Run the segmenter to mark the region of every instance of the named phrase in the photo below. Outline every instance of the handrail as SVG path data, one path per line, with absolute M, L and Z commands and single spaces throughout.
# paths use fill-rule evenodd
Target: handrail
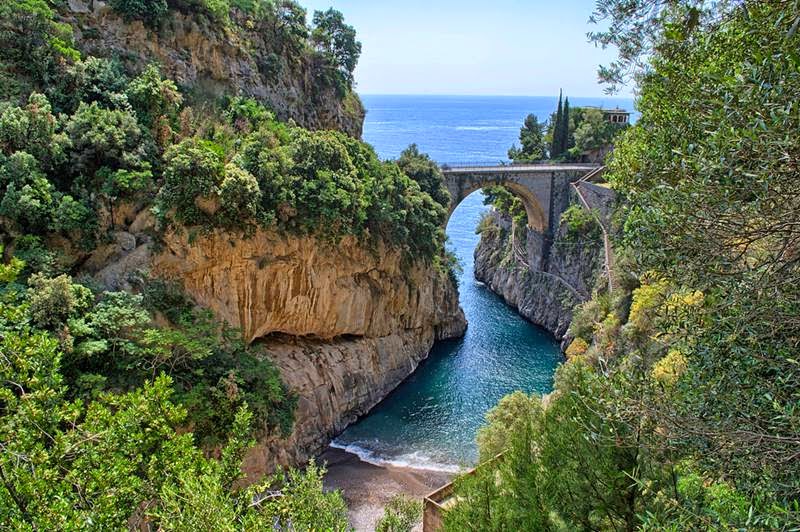
M 447 162 L 439 163 L 439 167 L 443 170 L 448 170 L 464 168 L 493 168 L 541 166 L 567 166 L 585 168 L 597 168 L 597 164 L 588 163 L 557 162 L 545 160 L 522 162 L 497 161 L 496 163 L 490 162 L 478 162 L 474 161 L 466 162 Z
M 583 207 L 593 216 L 600 227 L 603 235 L 604 247 L 604 264 L 606 271 L 608 282 L 608 287 L 609 295 L 613 294 L 614 289 L 613 272 L 613 250 L 608 232 L 602 221 L 591 207 L 580 189 L 580 184 L 585 181 L 582 179 L 572 185 Z

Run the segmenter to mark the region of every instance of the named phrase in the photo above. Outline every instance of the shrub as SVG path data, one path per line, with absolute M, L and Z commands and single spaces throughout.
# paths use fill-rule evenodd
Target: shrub
M 65 129 L 72 143 L 71 150 L 72 171 L 76 175 L 84 175 L 88 180 L 89 190 L 100 187 L 94 181 L 95 174 L 102 166 L 112 170 L 140 168 L 147 160 L 148 153 L 142 132 L 133 113 L 127 110 L 102 108 L 96 101 L 89 104 L 81 103 L 76 112 L 68 121 Z
M 410 532 L 420 520 L 422 516 L 422 504 L 420 501 L 406 497 L 402 495 L 395 495 L 387 504 L 384 510 L 384 515 L 377 521 L 375 531 L 378 532 Z
M 256 219 L 261 202 L 261 192 L 257 180 L 253 175 L 233 164 L 228 163 L 225 168 L 225 176 L 220 187 L 220 195 L 221 207 L 220 214 L 223 225 L 230 227 L 243 226 Z
M 69 276 L 63 275 L 53 278 L 48 278 L 41 274 L 33 274 L 29 280 L 28 298 L 30 315 L 35 324 L 42 328 L 54 330 L 66 323 L 69 318 L 88 308 L 92 301 L 92 292 L 82 285 L 74 284 Z
M 65 151 L 68 145 L 68 140 L 66 136 L 56 132 L 58 120 L 52 113 L 52 109 L 48 100 L 43 94 L 33 93 L 29 96 L 26 107 L 6 106 L 0 105 L 0 152 L 10 156 L 19 151 L 23 151 L 32 155 L 39 163 L 43 170 L 48 171 L 56 168 L 64 161 L 66 156 Z
M 163 176 L 163 185 L 158 194 L 156 205 L 162 220 L 167 220 L 169 212 L 174 209 L 175 220 L 186 225 L 205 224 L 213 227 L 213 215 L 216 210 L 202 209 L 198 206 L 198 199 L 207 199 L 213 202 L 217 202 L 221 184 L 225 174 L 224 158 L 219 147 L 210 142 L 193 137 L 182 141 L 168 150 L 164 157 L 165 165 Z
M 157 25 L 164 17 L 168 11 L 168 6 L 166 0 L 110 0 L 111 7 L 125 18 L 129 20 L 141 20 L 151 26 Z
M 588 351 L 589 345 L 583 338 L 578 337 L 573 340 L 568 347 L 565 352 L 565 356 L 569 359 L 585 354 Z
M 67 233 L 72 232 L 79 231 L 87 235 L 91 235 L 95 228 L 97 220 L 97 216 L 96 212 L 81 201 L 77 200 L 69 195 L 65 194 L 60 197 L 51 222 L 50 229 L 54 231 Z
M 583 238 L 593 239 L 598 237 L 600 232 L 599 226 L 593 214 L 579 205 L 573 204 L 566 210 L 562 214 L 559 222 L 567 227 L 566 238 L 572 240 Z
M 0 203 L 0 215 L 6 216 L 18 224 L 24 232 L 45 233 L 50 226 L 56 205 L 54 195 L 55 191 L 51 183 L 41 175 L 34 175 L 29 177 L 27 183 L 12 183 L 8 185 Z
M 162 78 L 160 70 L 156 64 L 149 64 L 144 71 L 132 80 L 128 86 L 126 94 L 140 121 L 148 128 L 152 128 L 160 117 L 165 117 L 174 119 L 183 100 L 178 88 L 172 80 Z
M 450 195 L 445 186 L 442 173 L 437 164 L 426 154 L 421 154 L 416 144 L 412 144 L 402 152 L 397 164 L 404 173 L 419 184 L 422 191 L 428 194 L 436 201 L 446 208 L 450 202 Z

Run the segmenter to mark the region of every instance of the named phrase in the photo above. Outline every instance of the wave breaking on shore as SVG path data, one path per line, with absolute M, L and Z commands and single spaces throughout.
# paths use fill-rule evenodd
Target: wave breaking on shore
M 334 440 L 328 445 L 332 448 L 342 450 L 357 456 L 361 461 L 380 467 L 392 467 L 413 469 L 454 474 L 462 471 L 466 468 L 455 464 L 447 464 L 438 462 L 423 453 L 418 451 L 402 454 L 395 457 L 386 457 L 375 451 L 366 448 L 354 443 L 344 443 Z

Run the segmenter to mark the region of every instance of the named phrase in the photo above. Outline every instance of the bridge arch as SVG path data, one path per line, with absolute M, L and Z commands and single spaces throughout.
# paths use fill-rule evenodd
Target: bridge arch
M 449 218 L 461 202 L 474 192 L 486 188 L 499 185 L 504 186 L 520 199 L 525 209 L 527 216 L 527 226 L 543 234 L 547 229 L 547 216 L 539 200 L 533 192 L 521 184 L 509 181 L 498 180 L 496 181 L 487 181 L 481 184 L 461 189 L 454 195 L 451 191 L 451 199 L 446 220 L 445 221 L 445 227 L 449 221 Z

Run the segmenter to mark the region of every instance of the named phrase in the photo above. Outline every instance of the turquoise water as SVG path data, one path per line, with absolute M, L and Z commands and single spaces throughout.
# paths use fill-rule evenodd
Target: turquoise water
M 451 216 L 447 229 L 449 244 L 464 266 L 459 282 L 460 302 L 469 323 L 466 335 L 462 339 L 438 343 L 415 372 L 366 416 L 345 430 L 332 444 L 355 453 L 370 462 L 449 470 L 473 464 L 477 458 L 475 435 L 487 412 L 501 397 L 515 390 L 542 393 L 551 391 L 554 371 L 562 359 L 558 345 L 550 334 L 526 321 L 473 277 L 473 251 L 479 240 L 474 231 L 485 208 L 479 191 L 465 199 Z M 429 96 L 365 96 L 364 101 L 368 111 L 363 138 L 373 144 L 382 158 L 395 158 L 412 141 L 439 162 L 484 162 L 504 160 L 507 148 L 516 138 L 521 122 L 530 111 L 545 119 L 556 105 L 553 98 L 460 97 Z M 580 102 L 586 104 L 626 107 L 625 103 L 600 99 Z

